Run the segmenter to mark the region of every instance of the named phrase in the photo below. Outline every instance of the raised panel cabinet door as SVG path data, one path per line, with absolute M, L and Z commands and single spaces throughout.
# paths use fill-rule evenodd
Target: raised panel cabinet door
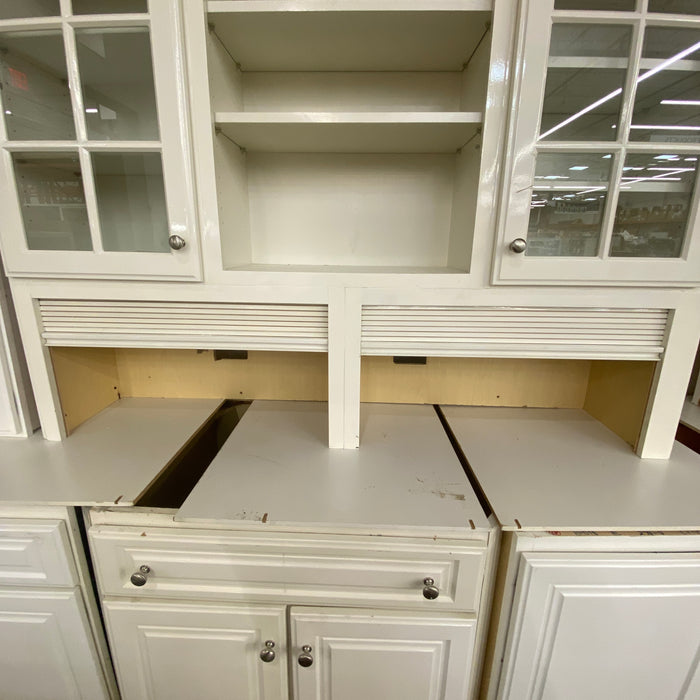
M 290 658 L 295 700 L 357 700 L 361 698 L 375 698 L 385 700 L 464 700 L 469 694 L 476 621 L 471 615 L 456 616 L 435 614 L 343 609 L 293 607 L 290 614 Z
M 100 666 L 82 598 L 78 589 L 54 590 L 35 590 L 19 588 L 2 588 L 0 593 L 0 696 L 5 700 L 58 700 L 105 699 L 110 698 Z
M 498 697 L 512 699 L 619 700 L 624 697 L 639 700 L 687 700 L 700 697 L 700 624 L 700 554 L 523 553 L 520 560 L 514 605 Z
M 103 604 L 119 686 L 124 700 L 261 700 L 282 700 L 287 698 L 286 630 L 283 606 L 243 606 L 211 604 L 160 603 L 106 600 Z

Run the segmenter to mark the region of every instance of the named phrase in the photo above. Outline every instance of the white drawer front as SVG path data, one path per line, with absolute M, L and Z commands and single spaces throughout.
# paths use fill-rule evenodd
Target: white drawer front
M 340 539 L 335 540 L 293 535 L 257 537 L 248 535 L 197 534 L 168 531 L 140 530 L 128 531 L 122 528 L 99 527 L 91 529 L 90 536 L 98 577 L 104 595 L 130 595 L 187 598 L 203 598 L 334 604 L 476 611 L 480 596 L 486 552 L 485 543 L 478 540 L 471 542 L 399 542 L 397 538 Z M 144 564 L 151 570 L 144 586 L 134 586 L 129 577 Z M 433 578 L 440 595 L 432 601 L 423 596 L 425 578 Z
M 72 559 L 65 523 L 59 520 L 0 519 L 0 583 L 7 585 L 74 585 L 78 583 L 77 573 Z

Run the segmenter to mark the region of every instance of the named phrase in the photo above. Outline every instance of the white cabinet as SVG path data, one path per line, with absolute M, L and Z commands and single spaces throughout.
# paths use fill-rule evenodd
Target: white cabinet
M 658 698 L 694 698 L 700 696 L 700 675 L 697 664 L 700 630 L 696 622 L 700 617 L 700 554 L 623 553 L 609 552 L 526 552 L 519 555 L 517 585 L 498 697 L 515 699 L 536 698 L 607 699 L 632 698 L 654 700 Z
M 398 700 L 464 700 L 475 697 L 489 600 L 488 543 L 481 532 L 464 541 L 420 538 L 216 530 L 176 525 L 168 514 L 152 517 L 147 510 L 137 509 L 91 512 L 90 542 L 120 688 L 125 700 L 199 697 L 205 700 L 227 697 L 304 700 L 321 697 L 336 700 L 378 696 Z M 265 662 L 260 653 L 272 650 L 275 657 Z
M 80 546 L 75 514 L 60 508 L 41 508 L 1 507 L 0 512 L 0 648 L 0 694 L 4 700 L 74 700 L 82 699 L 109 700 L 118 696 L 84 556 L 76 547 Z
M 1 696 L 9 700 L 47 700 L 109 697 L 95 651 L 80 590 L 76 589 L 50 590 L 15 588 L 0 588 L 0 646 L 3 651 L 0 657 Z
M 363 697 L 393 700 L 462 700 L 468 696 L 476 623 L 475 616 L 356 609 L 271 606 L 175 601 L 143 601 L 106 599 L 104 607 L 123 698 L 129 700 L 249 698 L 259 700 L 312 700 L 321 697 L 331 700 L 352 700 Z
M 2 231 L 3 256 L 9 275 L 130 278 L 201 279 L 199 252 L 195 222 L 194 196 L 181 43 L 182 24 L 179 2 L 152 0 L 109 6 L 76 0 L 56 6 L 52 15 L 49 5 L 32 6 L 0 16 L 2 115 L 0 122 L 0 198 L 5 224 Z
M 290 614 L 291 636 L 290 651 L 296 657 L 290 660 L 295 697 L 299 700 L 354 700 L 358 698 L 384 698 L 388 700 L 461 700 L 467 698 L 476 624 L 474 616 L 450 617 L 427 614 L 410 614 L 392 611 L 310 608 L 292 608 Z
M 486 97 L 490 86 L 503 87 L 505 76 L 489 68 L 502 57 L 491 57 L 492 0 L 461 0 L 457 2 L 255 2 L 228 0 L 186 5 L 189 72 L 201 77 L 190 85 L 192 103 L 201 217 L 213 235 L 205 237 L 207 271 L 224 279 L 233 272 L 249 271 L 442 273 L 469 270 L 477 211 L 489 209 L 477 197 L 480 181 L 482 128 L 493 105 Z M 483 176 L 490 188 L 492 173 Z
M 287 697 L 287 676 L 285 608 L 281 606 L 247 606 L 159 601 L 155 602 L 108 600 L 103 605 L 111 639 L 122 697 L 126 700 L 190 700 L 194 698 L 213 700 L 236 698 L 255 700 L 282 700 Z M 273 642 L 274 659 L 264 662 L 260 656 L 268 641 Z
M 521 6 L 514 91 L 514 114 L 510 128 L 500 223 L 493 278 L 496 283 L 526 284 L 547 281 L 565 284 L 604 282 L 629 284 L 692 283 L 700 282 L 700 239 L 697 235 L 699 131 L 697 116 L 698 59 L 700 48 L 700 16 L 664 15 L 645 3 L 569 3 L 556 0 L 524 0 Z

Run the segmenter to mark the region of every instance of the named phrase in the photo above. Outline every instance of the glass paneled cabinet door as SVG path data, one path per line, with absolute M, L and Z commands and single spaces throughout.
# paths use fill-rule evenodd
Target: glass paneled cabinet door
M 180 5 L 174 0 L 1 0 L 0 5 L 0 145 L 2 161 L 0 169 L 0 235 L 8 274 L 201 279 L 182 59 Z
M 510 139 L 494 273 L 495 283 L 590 283 L 664 284 L 700 282 L 700 234 L 698 230 L 698 159 L 700 155 L 700 3 L 695 0 L 522 0 Z

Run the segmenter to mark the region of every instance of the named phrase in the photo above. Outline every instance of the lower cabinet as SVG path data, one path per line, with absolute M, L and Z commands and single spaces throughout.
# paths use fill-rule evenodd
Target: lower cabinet
M 664 553 L 648 552 L 520 552 L 517 557 L 517 583 L 508 632 L 503 668 L 497 697 L 514 700 L 565 698 L 569 700 L 619 700 L 624 697 L 645 700 L 700 698 L 700 553 Z
M 140 602 L 105 600 L 104 609 L 114 651 L 121 690 L 124 700 L 192 699 L 213 700 L 235 698 L 255 700 L 281 700 L 292 697 L 298 700 L 356 700 L 360 698 L 381 698 L 385 700 L 462 700 L 467 697 L 476 625 L 475 616 L 336 608 L 173 602 Z
M 381 611 L 292 607 L 290 611 L 290 663 L 294 689 L 292 696 L 299 700 L 315 700 L 322 697 L 331 700 L 356 700 L 360 698 L 379 698 L 389 700 L 461 700 L 467 697 L 476 623 L 474 616 L 453 616 Z
M 136 602 L 107 600 L 103 605 L 122 697 L 126 700 L 164 699 L 177 700 L 217 700 L 221 699 L 280 700 L 287 697 L 287 643 L 285 607 L 281 606 L 240 606 L 228 604 L 169 602 Z M 260 655 L 263 650 L 270 652 L 265 662 Z M 266 646 L 269 640 L 275 646 Z
M 0 696 L 5 700 L 70 700 L 82 698 L 108 698 L 108 692 L 100 667 L 88 622 L 85 608 L 79 588 L 50 590 L 18 588 L 8 588 L 0 591 Z
M 109 700 L 117 697 L 117 691 L 80 536 L 76 514 L 72 509 L 46 506 L 0 506 L 0 699 L 5 700 Z
M 124 700 L 293 700 L 472 700 L 476 695 L 487 626 L 491 568 L 495 546 L 490 530 L 466 529 L 462 538 L 418 537 L 247 530 L 185 526 L 163 512 L 116 509 L 91 511 L 88 535 L 118 682 Z

